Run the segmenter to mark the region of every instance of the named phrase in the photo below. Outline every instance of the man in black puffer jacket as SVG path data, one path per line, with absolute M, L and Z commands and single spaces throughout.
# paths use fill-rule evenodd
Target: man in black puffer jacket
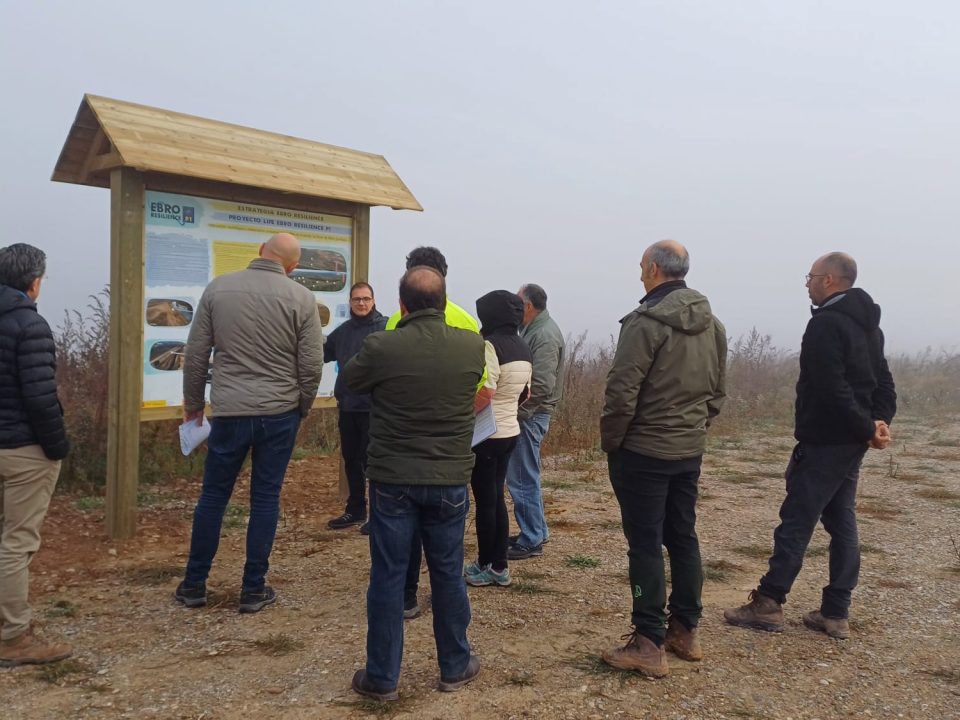
M 780 511 L 781 524 L 774 533 L 774 549 L 768 571 L 746 605 L 725 611 L 725 619 L 732 624 L 776 632 L 783 631 L 783 604 L 801 568 L 803 558 L 818 520 L 831 537 L 829 552 L 829 584 L 823 588 L 820 608 L 803 616 L 806 626 L 840 640 L 849 636 L 848 614 L 852 590 L 856 587 L 860 565 L 860 555 L 855 506 L 859 468 L 867 448 L 883 449 L 890 441 L 889 425 L 896 411 L 896 392 L 884 353 L 884 338 L 879 326 L 880 308 L 865 291 L 853 287 L 858 272 L 854 259 L 843 253 L 831 253 L 818 259 L 806 277 L 809 296 L 815 306 L 802 341 L 795 415 L 796 445 L 786 471 L 786 496 Z
M 69 450 L 55 379 L 56 363 L 52 331 L 35 306 L 45 269 L 45 254 L 40 250 L 27 244 L 14 244 L 0 250 L 0 493 L 0 529 L 3 533 L 0 546 L 0 666 L 47 663 L 63 659 L 71 654 L 70 645 L 46 642 L 33 632 L 28 601 L 29 564 L 40 544 L 39 531 L 58 477 L 61 462 Z
M 369 532 L 366 522 L 366 477 L 367 449 L 369 442 L 370 394 L 356 394 L 349 391 L 345 386 L 339 372 L 360 350 L 367 336 L 375 332 L 384 330 L 387 320 L 376 308 L 373 289 L 367 282 L 359 281 L 352 286 L 350 292 L 350 318 L 335 329 L 326 339 L 324 346 L 324 362 L 336 362 L 339 370 L 333 391 L 338 404 L 338 423 L 342 456 L 349 489 L 349 495 L 344 513 L 328 522 L 328 527 L 332 529 L 343 529 L 362 524 L 361 532 Z

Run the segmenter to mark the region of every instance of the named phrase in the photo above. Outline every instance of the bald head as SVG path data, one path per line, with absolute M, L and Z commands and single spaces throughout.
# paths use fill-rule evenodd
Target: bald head
M 444 310 L 446 306 L 446 290 L 444 276 L 434 268 L 425 266 L 416 266 L 406 271 L 401 279 L 399 289 L 401 309 L 404 314 L 415 312 L 419 310 L 430 309 Z
M 287 233 L 279 233 L 270 237 L 260 248 L 260 257 L 280 263 L 288 274 L 298 265 L 301 253 L 299 240 L 294 235 Z
M 641 261 L 642 274 L 641 278 L 647 292 L 666 282 L 681 280 L 685 277 L 689 269 L 689 255 L 684 246 L 675 240 L 666 239 L 657 242 L 647 248 Z
M 822 272 L 833 274 L 838 283 L 847 285 L 843 289 L 848 289 L 855 284 L 857 276 L 857 266 L 856 262 L 852 256 L 846 253 L 840 252 L 832 252 L 823 256 L 816 261 L 815 265 L 819 265 Z
M 822 256 L 814 262 L 807 277 L 807 284 L 808 294 L 813 304 L 818 306 L 837 293 L 849 290 L 855 283 L 857 276 L 857 266 L 855 261 L 849 254 L 840 252 L 833 252 Z

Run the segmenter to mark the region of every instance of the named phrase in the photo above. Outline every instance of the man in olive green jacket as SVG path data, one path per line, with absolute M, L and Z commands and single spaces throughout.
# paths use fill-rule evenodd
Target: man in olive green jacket
M 683 282 L 690 265 L 687 251 L 675 241 L 661 241 L 647 249 L 641 262 L 643 283 L 647 293 L 636 310 L 624 317 L 616 353 L 608 378 L 601 422 L 601 447 L 608 455 L 610 479 L 620 504 L 624 531 L 628 544 L 634 631 L 625 647 L 604 651 L 604 660 L 615 667 L 634 670 L 654 678 L 668 674 L 665 649 L 688 661 L 703 659 L 695 629 L 702 613 L 701 594 L 703 580 L 695 512 L 701 462 L 708 425 L 719 412 L 724 398 L 724 381 L 727 346 L 724 326 L 712 313 L 708 300 Z M 672 586 L 669 602 L 669 628 L 665 615 L 666 589 L 661 546 L 666 546 L 670 557 Z
M 356 692 L 383 701 L 396 700 L 403 646 L 404 587 L 413 535 L 420 532 L 430 574 L 441 691 L 455 690 L 478 676 L 479 660 L 471 654 L 466 632 L 470 619 L 470 607 L 463 579 L 464 529 L 469 504 L 467 491 L 474 460 L 471 446 L 475 421 L 474 396 L 485 367 L 485 346 L 480 334 L 448 326 L 445 320 L 446 289 L 443 275 L 432 267 L 416 266 L 406 272 L 399 287 L 402 318 L 394 331 L 373 333 L 342 371 L 342 380 L 351 392 L 371 394 L 371 410 L 367 473 L 370 483 L 370 537 L 371 567 L 367 601 L 368 630 L 366 667 L 355 674 L 351 685 Z

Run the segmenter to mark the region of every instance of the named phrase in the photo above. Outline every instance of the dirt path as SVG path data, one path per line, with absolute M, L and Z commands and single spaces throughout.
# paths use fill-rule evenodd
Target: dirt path
M 92 499 L 58 495 L 45 526 L 44 545 L 33 565 L 33 605 L 51 634 L 68 637 L 78 647 L 74 660 L 54 666 L 0 671 L 3 718 L 433 718 L 960 718 L 960 562 L 950 544 L 951 533 L 960 544 L 960 419 L 932 423 L 899 421 L 893 451 L 868 453 L 859 499 L 864 556 L 861 584 L 854 598 L 853 639 L 840 643 L 804 629 L 799 616 L 816 605 L 826 577 L 826 536 L 819 530 L 787 609 L 788 629 L 782 636 L 756 633 L 722 624 L 721 609 L 742 602 L 764 569 L 782 495 L 782 473 L 791 445 L 789 434 L 778 429 L 713 440 L 706 460 L 699 524 L 707 577 L 702 633 L 707 660 L 698 665 L 670 659 L 672 676 L 656 682 L 605 668 L 598 654 L 628 630 L 629 607 L 625 543 L 603 463 L 594 458 L 552 458 L 547 465 L 545 497 L 553 535 L 542 558 L 512 564 L 516 582 L 511 589 L 470 589 L 474 617 L 469 635 L 484 665 L 480 680 L 457 694 L 439 694 L 430 613 L 408 623 L 400 702 L 388 707 L 360 700 L 349 689 L 350 676 L 363 663 L 368 549 L 356 531 L 330 532 L 324 522 L 340 510 L 334 496 L 336 464 L 327 458 L 297 461 L 288 479 L 270 581 L 280 591 L 280 603 L 254 616 L 240 616 L 235 610 L 245 531 L 242 512 L 231 515 L 212 575 L 213 607 L 190 612 L 170 600 L 185 559 L 197 480 L 146 490 L 138 538 L 118 545 L 103 539 L 102 511 Z M 476 550 L 473 523 L 467 529 L 468 557 Z M 245 485 L 235 504 L 246 504 Z M 424 574 L 421 605 L 429 592 Z

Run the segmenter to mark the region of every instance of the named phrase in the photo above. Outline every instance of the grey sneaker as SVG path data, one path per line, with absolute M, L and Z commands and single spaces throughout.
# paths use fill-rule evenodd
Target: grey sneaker
M 543 548 L 542 544 L 534 547 L 528 547 L 519 543 L 515 543 L 508 546 L 507 555 L 507 560 L 520 560 L 543 556 Z
M 189 608 L 201 607 L 207 605 L 207 596 L 205 584 L 193 586 L 189 585 L 183 580 L 177 587 L 174 593 L 174 599 Z
M 452 692 L 457 690 L 477 678 L 480 672 L 481 667 L 479 659 L 475 656 L 471 655 L 464 671 L 460 674 L 451 678 L 441 678 L 438 684 L 438 689 L 443 692 Z
M 256 613 L 268 605 L 275 603 L 277 599 L 276 593 L 272 587 L 268 586 L 264 586 L 263 590 L 259 592 L 241 591 L 239 609 L 239 613 Z
M 850 635 L 849 621 L 845 618 L 832 618 L 823 616 L 819 609 L 805 614 L 803 617 L 803 624 L 810 629 L 824 633 L 830 637 L 837 639 L 848 639 Z
M 331 520 L 327 524 L 328 528 L 335 530 L 344 529 L 363 524 L 366 520 L 366 515 L 356 515 L 346 512 L 341 515 Z
M 421 609 L 415 597 L 410 601 L 405 601 L 403 616 L 404 620 L 415 619 L 421 615 Z

